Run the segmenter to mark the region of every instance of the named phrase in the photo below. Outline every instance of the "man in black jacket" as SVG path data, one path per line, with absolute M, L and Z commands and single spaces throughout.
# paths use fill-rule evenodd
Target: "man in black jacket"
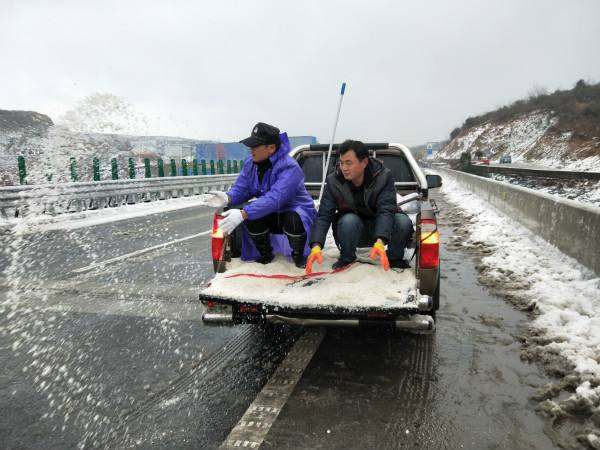
M 327 177 L 326 184 L 316 220 L 313 226 L 309 242 L 312 248 L 307 263 L 306 272 L 311 274 L 314 261 L 322 262 L 322 250 L 329 227 L 333 225 L 334 238 L 340 249 L 340 259 L 332 265 L 334 270 L 340 269 L 356 260 L 356 247 L 361 246 L 372 246 L 370 257 L 374 259 L 379 258 L 384 270 L 394 267 L 408 267 L 403 258 L 404 250 L 413 232 L 412 222 L 397 206 L 395 186 L 391 171 L 383 166 L 381 162 L 369 156 L 368 150 L 363 142 L 347 140 L 338 148 L 339 166 L 335 172 Z M 385 245 L 389 246 L 386 253 Z

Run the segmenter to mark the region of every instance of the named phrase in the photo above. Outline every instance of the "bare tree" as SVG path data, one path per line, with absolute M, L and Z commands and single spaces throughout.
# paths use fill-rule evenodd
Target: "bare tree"
M 528 92 L 528 99 L 534 99 L 538 98 L 542 96 L 548 95 L 549 92 L 547 88 L 536 83 L 534 83 L 532 87 Z

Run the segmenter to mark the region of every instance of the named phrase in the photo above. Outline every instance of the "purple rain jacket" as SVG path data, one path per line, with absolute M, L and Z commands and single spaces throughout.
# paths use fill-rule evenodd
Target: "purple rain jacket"
M 257 168 L 252 159 L 251 155 L 245 159 L 240 173 L 235 183 L 227 193 L 231 199 L 230 205 L 240 205 L 252 198 L 257 198 L 244 207 L 249 220 L 255 220 L 276 212 L 294 211 L 300 215 L 307 236 L 310 235 L 312 225 L 316 216 L 316 211 L 313 200 L 306 190 L 304 183 L 304 173 L 296 161 L 289 155 L 290 149 L 290 144 L 286 133 L 280 133 L 281 147 L 269 158 L 273 166 L 264 175 L 262 181 L 259 186 Z M 260 255 L 248 234 L 246 227 L 243 225 L 241 259 L 245 261 L 258 259 Z M 271 234 L 270 238 L 274 253 L 280 253 L 286 256 L 291 256 L 291 248 L 286 236 L 282 234 Z M 309 255 L 310 249 L 307 242 L 305 246 L 305 256 Z

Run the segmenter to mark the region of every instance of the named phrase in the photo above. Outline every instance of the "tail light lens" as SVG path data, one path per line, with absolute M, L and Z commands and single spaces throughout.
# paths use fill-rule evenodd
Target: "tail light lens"
M 222 259 L 224 244 L 224 233 L 222 229 L 220 229 L 220 222 L 224 217 L 215 213 L 213 220 L 213 225 L 211 237 L 211 247 L 212 257 L 213 261 L 218 261 Z
M 435 269 L 439 267 L 439 234 L 435 220 L 429 219 L 423 219 L 421 222 L 420 250 L 419 261 L 419 267 L 423 269 Z
M 258 306 L 254 305 L 247 305 L 241 304 L 243 305 L 239 305 L 238 310 L 239 313 L 246 314 L 256 314 L 260 312 L 260 310 Z

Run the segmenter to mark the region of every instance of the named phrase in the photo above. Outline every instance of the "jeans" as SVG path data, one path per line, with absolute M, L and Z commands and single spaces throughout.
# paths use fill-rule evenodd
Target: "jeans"
M 345 262 L 353 262 L 356 258 L 356 248 L 372 246 L 377 238 L 374 236 L 375 220 L 364 220 L 354 213 L 347 213 L 340 217 L 334 225 L 334 234 L 337 245 L 340 249 L 341 259 Z M 400 213 L 395 213 L 394 222 L 390 241 L 388 243 L 387 255 L 390 262 L 395 261 L 401 261 L 404 257 L 404 250 L 413 232 L 413 227 L 412 222 L 406 214 Z

